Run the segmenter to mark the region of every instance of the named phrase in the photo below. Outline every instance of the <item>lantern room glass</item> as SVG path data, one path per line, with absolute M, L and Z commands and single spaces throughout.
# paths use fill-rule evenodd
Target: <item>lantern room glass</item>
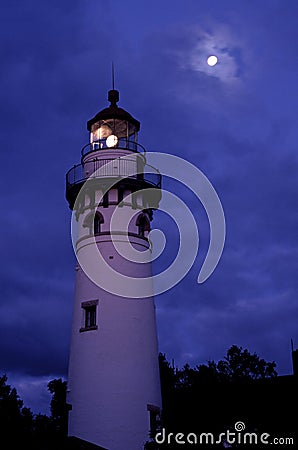
M 93 146 L 94 149 L 106 148 L 106 140 L 112 135 L 117 137 L 119 143 L 122 145 L 120 146 L 129 147 L 128 143 L 137 143 L 137 130 L 135 125 L 126 120 L 112 118 L 110 119 L 100 120 L 92 125 L 90 135 L 90 142 Z

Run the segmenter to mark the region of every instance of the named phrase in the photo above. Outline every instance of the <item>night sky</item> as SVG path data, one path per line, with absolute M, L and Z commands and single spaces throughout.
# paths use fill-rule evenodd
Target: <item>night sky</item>
M 298 281 L 297 270 L 298 248 L 298 160 L 297 155 L 298 121 L 298 3 L 294 0 L 193 0 L 140 2 L 135 0 L 26 0 L 11 0 L 1 3 L 1 196 L 2 206 L 1 235 L 0 372 L 8 374 L 8 382 L 16 387 L 25 404 L 35 412 L 48 412 L 50 398 L 46 386 L 50 379 L 67 376 L 75 271 L 75 259 L 70 236 L 71 212 L 65 199 L 65 175 L 72 165 L 79 163 L 81 147 L 89 141 L 86 122 L 107 105 L 107 92 L 111 87 L 111 63 L 115 64 L 115 86 L 120 92 L 120 105 L 142 123 L 138 141 L 148 150 L 169 153 L 184 158 L 196 166 L 209 178 L 217 192 L 224 209 L 227 231 L 223 255 L 215 271 L 205 283 L 197 284 L 196 279 L 205 257 L 209 241 L 209 227 L 206 214 L 200 202 L 188 189 L 164 178 L 163 189 L 172 188 L 189 206 L 197 220 L 200 234 L 200 249 L 196 261 L 186 277 L 169 291 L 156 297 L 159 349 L 178 366 L 202 364 L 210 360 L 222 359 L 231 345 L 241 346 L 269 361 L 275 361 L 279 375 L 292 373 L 290 339 L 298 348 Z M 179 242 L 177 230 L 165 213 L 155 212 L 154 227 L 162 229 L 167 237 L 167 248 L 154 267 L 154 271 L 162 270 L 172 258 Z M 210 68 L 205 61 L 212 53 L 218 57 L 218 65 Z

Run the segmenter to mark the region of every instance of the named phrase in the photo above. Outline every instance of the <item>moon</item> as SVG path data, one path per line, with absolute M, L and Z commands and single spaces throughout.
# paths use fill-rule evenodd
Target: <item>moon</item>
M 214 55 L 212 55 L 208 57 L 207 60 L 207 64 L 212 67 L 213 66 L 215 66 L 217 64 L 218 60 L 218 58 Z

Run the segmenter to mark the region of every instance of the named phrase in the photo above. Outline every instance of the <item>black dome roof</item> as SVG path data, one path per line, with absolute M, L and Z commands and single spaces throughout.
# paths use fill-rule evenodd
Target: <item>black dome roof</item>
M 110 106 L 104 109 L 99 112 L 91 119 L 87 123 L 87 127 L 88 131 L 92 131 L 91 130 L 92 125 L 102 120 L 113 119 L 123 120 L 128 122 L 136 127 L 136 131 L 139 131 L 140 127 L 140 122 L 131 116 L 132 115 L 123 109 L 117 106 L 116 104 L 119 100 L 119 92 L 116 90 L 110 90 L 108 94 L 108 99 L 111 103 Z

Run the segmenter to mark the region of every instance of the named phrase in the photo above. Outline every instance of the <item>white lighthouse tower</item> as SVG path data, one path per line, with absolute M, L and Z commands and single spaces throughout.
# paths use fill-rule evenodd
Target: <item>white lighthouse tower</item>
M 78 223 L 78 232 L 75 242 L 77 262 L 68 381 L 69 435 L 108 450 L 142 450 L 151 433 L 155 433 L 161 408 L 161 401 L 155 309 L 152 284 L 150 284 L 151 260 L 129 260 L 124 249 L 132 248 L 141 255 L 150 252 L 149 231 L 154 209 L 159 207 L 161 178 L 157 170 L 146 171 L 146 151 L 137 141 L 140 123 L 127 112 L 118 106 L 119 94 L 115 89 L 109 91 L 108 98 L 110 105 L 86 123 L 90 134 L 90 142 L 82 150 L 81 163 L 73 167 L 66 175 L 66 197 Z M 80 261 L 89 262 L 89 251 L 95 248 L 102 257 L 90 264 L 91 275 Z M 154 206 L 148 200 L 147 192 L 154 187 L 156 193 Z M 122 294 L 118 273 L 125 277 L 126 284 Z M 126 216 L 131 217 L 127 227 L 120 219 Z M 112 225 L 114 214 L 121 209 L 121 214 L 117 216 Z M 142 280 L 144 280 L 145 298 L 142 291 Z M 127 289 L 127 279 L 132 281 Z

